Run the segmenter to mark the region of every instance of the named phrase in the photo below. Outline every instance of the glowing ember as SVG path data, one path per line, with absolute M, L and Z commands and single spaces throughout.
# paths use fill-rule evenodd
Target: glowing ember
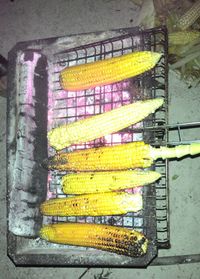
M 117 83 L 91 89 L 84 91 L 72 92 L 74 91 L 65 91 L 60 88 L 59 77 L 59 72 L 67 66 L 65 65 L 72 66 L 73 62 L 59 62 L 51 68 L 55 75 L 50 75 L 49 85 L 48 116 L 48 131 L 60 125 L 69 123 L 98 114 L 106 112 L 119 107 L 136 101 L 140 93 L 136 84 L 131 81 L 133 80 L 127 80 Z M 104 137 L 85 143 L 69 147 L 67 151 L 96 147 L 113 145 L 130 142 L 138 140 L 142 140 L 142 133 L 134 133 L 131 129 L 127 129 L 111 135 L 105 135 Z M 104 218 L 96 217 L 82 217 L 78 218 L 70 217 L 66 219 L 58 218 L 54 221 L 66 221 L 64 220 L 73 221 L 94 223 L 104 223 L 134 227 L 132 215 L 128 217 L 126 221 L 122 221 L 124 217 L 120 216 L 110 217 L 112 216 L 105 216 Z M 59 197 L 63 197 L 62 189 L 60 188 L 59 175 L 54 172 L 50 172 L 49 177 L 48 198 Z M 142 187 L 138 187 L 137 189 L 128 189 L 127 192 L 137 192 L 142 193 Z M 49 156 L 55 155 L 55 151 L 49 146 L 48 150 Z M 133 126 L 136 127 L 141 127 L 143 123 L 139 123 Z M 84 61 L 79 60 L 79 63 L 85 63 L 85 59 Z M 141 226 L 140 222 L 138 222 L 137 226 Z M 46 218 L 44 222 L 49 222 Z

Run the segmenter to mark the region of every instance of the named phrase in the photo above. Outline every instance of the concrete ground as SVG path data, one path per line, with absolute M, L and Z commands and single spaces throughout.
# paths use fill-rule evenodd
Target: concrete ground
M 41 1 L 37 0 L 18 0 L 12 1 L 4 0 L 0 0 L 0 53 L 6 57 L 9 50 L 14 46 L 16 42 L 39 38 L 45 38 L 70 34 L 129 27 L 134 26 L 138 15 L 138 10 L 131 0 L 98 0 L 94 1 L 90 0 L 78 0 L 74 1 L 66 0 L 45 0 Z M 67 278 L 110 278 L 150 278 L 154 279 L 181 278 L 200 279 L 200 263 L 178 265 L 162 266 L 151 266 L 146 269 L 106 269 L 64 268 L 16 268 L 7 256 L 6 251 L 6 138 L 6 99 L 0 97 L 0 187 L 1 191 L 0 202 L 0 278 L 22 279 L 25 278 Z M 178 162 L 174 161 L 170 162 L 170 209 L 171 243 L 172 246 L 170 250 L 162 250 L 158 256 L 197 254 L 200 253 L 200 239 L 199 235 L 200 227 L 199 213 L 200 197 L 200 190 L 199 186 L 200 176 L 200 158 L 186 158 Z M 200 118 L 200 88 L 192 88 L 188 89 L 187 85 L 178 78 L 174 73 L 170 72 L 169 79 L 169 92 L 170 96 L 169 109 L 169 122 L 172 123 L 190 121 L 198 121 Z M 200 128 L 183 131 L 183 140 L 192 140 L 200 138 Z M 177 133 L 171 133 L 170 140 L 177 140 Z M 84 276 L 83 271 L 87 271 Z

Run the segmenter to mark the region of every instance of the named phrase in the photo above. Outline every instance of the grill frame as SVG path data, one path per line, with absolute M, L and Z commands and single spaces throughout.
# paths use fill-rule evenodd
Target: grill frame
M 145 259 L 133 259 L 127 260 L 123 266 L 145 266 L 157 255 L 157 248 L 169 248 L 169 235 L 168 212 L 168 162 L 158 161 L 154 167 L 157 169 L 163 168 L 163 174 L 160 183 L 155 185 L 144 187 L 144 192 L 143 196 L 147 200 L 144 202 L 145 206 L 144 211 L 149 211 L 149 205 L 151 209 L 151 214 L 148 213 L 145 220 L 146 226 L 146 235 L 151 241 L 147 255 Z M 146 30 L 132 30 L 124 34 L 111 39 L 107 39 L 102 41 L 74 48 L 68 49 L 67 52 L 77 51 L 83 47 L 85 48 L 101 44 L 106 44 L 120 39 L 125 39 L 131 36 L 135 37 L 140 36 L 142 44 L 140 50 L 152 50 L 156 51 L 159 45 L 157 42 L 157 35 L 161 36 L 164 39 L 160 41 L 164 55 L 163 60 L 163 76 L 155 78 L 162 78 L 164 82 L 164 88 L 159 89 L 165 99 L 164 112 L 160 113 L 165 116 L 160 118 L 155 118 L 155 115 L 148 117 L 144 124 L 144 128 L 132 127 L 132 130 L 136 132 L 142 131 L 144 140 L 154 145 L 164 145 L 168 140 L 168 130 L 162 126 L 167 124 L 168 115 L 167 111 L 168 107 L 168 85 L 167 74 L 168 70 L 167 65 L 167 33 L 165 27 Z M 78 262 L 74 264 L 67 255 L 62 262 L 61 257 L 53 256 L 50 254 L 46 256 L 41 254 L 36 257 L 40 257 L 40 261 L 36 261 L 34 253 L 34 249 L 30 253 L 30 246 L 20 257 L 18 252 L 18 265 L 22 264 L 23 265 L 28 263 L 32 265 L 40 263 L 43 265 L 63 265 L 63 261 L 69 263 L 69 265 L 83 265 Z M 17 242 L 18 237 L 16 237 L 8 230 L 8 248 L 9 254 L 12 258 L 16 258 Z M 144 78 L 151 74 L 151 78 L 156 75 L 156 68 L 148 73 L 135 78 L 134 83 L 142 84 L 142 88 L 145 88 L 144 83 L 148 83 L 149 80 Z M 15 70 L 10 68 L 9 75 L 9 84 L 10 101 L 13 96 L 13 81 Z M 161 96 L 157 94 L 156 81 L 153 87 L 147 89 L 151 91 L 151 95 L 145 97 L 152 97 Z M 112 260 L 106 262 L 101 262 L 102 265 L 118 266 L 115 256 Z M 99 263 L 91 261 L 88 256 L 88 260 L 84 260 L 85 265 L 92 265 L 97 266 Z M 16 48 L 10 54 L 10 60 L 15 63 Z M 159 210 L 157 201 L 163 199 L 163 203 L 166 207 L 161 206 Z M 41 41 L 40 44 L 45 43 L 48 47 L 51 43 L 48 41 Z M 17 51 L 24 51 L 21 45 L 17 47 Z M 65 55 L 65 52 L 55 53 L 56 56 L 61 55 Z M 8 178 L 8 192 L 10 192 L 11 186 Z M 164 223 L 159 230 L 158 227 L 159 222 L 165 222 Z M 28 53 L 37 51 L 29 48 Z M 153 126 L 154 129 L 148 130 L 147 126 Z M 42 53 L 42 56 L 45 60 L 45 56 L 40 49 L 39 53 Z M 30 43 L 27 43 L 26 47 L 30 48 Z M 157 212 L 165 212 L 160 216 Z M 15 245 L 11 244 L 14 238 Z M 8 115 L 9 121 L 13 120 Z M 10 142 L 8 140 L 8 147 L 10 146 Z M 150 45 L 149 40 L 153 40 Z M 8 106 L 12 106 L 11 101 Z M 156 223 L 156 215 L 157 217 L 157 226 Z M 144 48 L 146 44 L 148 48 Z M 162 128 L 158 128 L 161 124 Z M 9 208 L 9 201 L 8 203 L 8 210 Z M 26 260 L 24 256 L 26 253 Z M 145 95 L 143 90 L 143 95 Z

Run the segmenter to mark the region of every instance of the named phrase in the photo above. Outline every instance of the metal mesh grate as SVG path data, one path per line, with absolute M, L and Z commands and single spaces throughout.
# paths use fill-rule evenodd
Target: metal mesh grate
M 108 146 L 140 140 L 143 140 L 153 145 L 164 144 L 167 139 L 167 130 L 163 128 L 159 128 L 159 125 L 165 125 L 167 120 L 167 50 L 166 31 L 163 29 L 153 29 L 155 30 L 141 31 L 133 34 L 123 35 L 119 37 L 71 49 L 66 52 L 55 54 L 53 63 L 50 68 L 53 72 L 48 73 L 52 76 L 51 85 L 52 90 L 49 93 L 48 108 L 48 128 L 49 130 L 60 125 L 72 122 L 94 115 L 99 114 L 130 103 L 140 100 L 157 97 L 161 97 L 165 98 L 165 106 L 155 114 L 149 117 L 142 122 L 121 131 L 81 145 L 71 146 L 68 150 L 73 150 L 104 146 Z M 59 79 L 59 72 L 66 67 L 78 64 L 86 63 L 109 58 L 138 50 L 149 50 L 162 52 L 163 55 L 158 65 L 152 70 L 137 77 L 118 83 L 78 92 L 64 91 L 60 88 Z M 44 217 L 44 223 L 61 221 L 99 223 L 134 228 L 146 234 L 149 238 L 153 240 L 157 237 L 158 246 L 163 247 L 167 247 L 169 243 L 168 220 L 167 164 L 159 160 L 154 167 L 162 174 L 162 178 L 159 183 L 147 187 L 127 190 L 130 192 L 139 192 L 143 194 L 144 209 L 137 213 L 129 213 L 123 216 L 85 217 L 70 217 L 66 218 L 56 217 Z M 64 197 L 60 184 L 60 177 L 66 173 L 50 172 L 48 179 L 48 198 Z M 54 151 L 49 147 L 49 155 L 53 155 Z M 157 230 L 157 236 L 155 236 L 155 230 Z

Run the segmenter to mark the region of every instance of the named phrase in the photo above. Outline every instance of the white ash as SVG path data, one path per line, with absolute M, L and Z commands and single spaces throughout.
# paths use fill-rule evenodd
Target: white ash
M 11 131 L 9 141 L 14 141 L 17 133 L 16 142 L 16 152 L 11 161 L 13 162 L 12 171 L 10 167 L 10 172 L 12 175 L 11 182 L 12 180 L 12 188 L 10 192 L 9 228 L 10 231 L 19 236 L 31 236 L 35 235 L 35 219 L 37 219 L 39 208 L 33 206 L 37 201 L 38 195 L 30 192 L 29 193 L 32 182 L 32 172 L 36 165 L 33 157 L 34 145 L 34 139 L 33 132 L 36 126 L 34 119 L 35 113 L 34 109 L 35 101 L 35 91 L 33 83 L 33 74 L 39 58 L 40 58 L 40 54 L 34 54 L 33 61 L 24 61 L 24 54 L 19 53 L 18 58 L 16 72 L 17 82 L 16 86 L 19 94 L 17 100 L 21 105 L 16 107 L 19 109 L 15 112 L 16 122 L 12 121 L 16 126 L 11 128 Z

